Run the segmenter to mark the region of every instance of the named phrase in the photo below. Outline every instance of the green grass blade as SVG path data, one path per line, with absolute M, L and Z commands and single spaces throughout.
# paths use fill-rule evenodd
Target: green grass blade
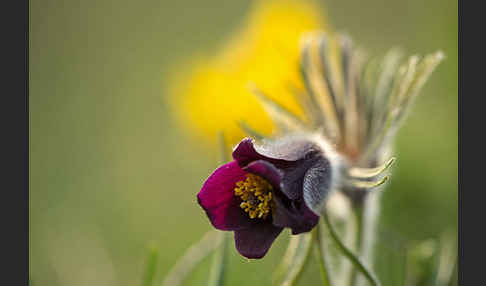
M 159 254 L 158 247 L 157 249 L 154 245 L 150 245 L 149 248 L 148 253 L 148 257 L 143 281 L 142 285 L 145 286 L 150 286 L 154 285 L 154 282 L 156 273 Z

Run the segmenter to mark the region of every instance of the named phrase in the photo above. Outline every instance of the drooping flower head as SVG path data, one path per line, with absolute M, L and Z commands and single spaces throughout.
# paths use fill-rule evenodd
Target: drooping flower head
M 293 234 L 297 234 L 310 231 L 317 224 L 319 211 L 322 203 L 332 188 L 331 184 L 337 181 L 338 172 L 330 167 L 336 165 L 338 158 L 334 158 L 328 145 L 320 145 L 319 140 L 303 135 L 293 135 L 273 140 L 266 141 L 261 145 L 256 145 L 252 139 L 248 138 L 241 141 L 233 151 L 233 161 L 218 167 L 206 181 L 197 196 L 199 204 L 203 207 L 214 227 L 221 230 L 235 231 L 235 246 L 241 254 L 248 258 L 260 258 L 264 256 L 274 240 L 285 227 L 291 228 Z

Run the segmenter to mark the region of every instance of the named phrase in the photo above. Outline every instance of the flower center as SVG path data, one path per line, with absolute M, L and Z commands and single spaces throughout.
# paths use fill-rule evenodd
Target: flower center
M 250 218 L 261 218 L 265 219 L 268 215 L 272 209 L 273 205 L 272 198 L 272 192 L 273 188 L 271 184 L 261 177 L 253 174 L 246 174 L 247 179 L 237 182 L 234 190 L 234 194 L 242 199 L 240 200 L 244 201 L 239 206 L 246 212 L 247 212 Z

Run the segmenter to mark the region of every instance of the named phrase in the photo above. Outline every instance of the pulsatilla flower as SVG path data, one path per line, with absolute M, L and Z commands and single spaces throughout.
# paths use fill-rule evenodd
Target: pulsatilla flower
M 234 160 L 219 167 L 208 178 L 197 196 L 199 204 L 203 207 L 214 227 L 221 230 L 234 231 L 236 249 L 244 256 L 248 258 L 260 258 L 264 256 L 275 239 L 285 227 L 290 228 L 293 234 L 308 232 L 318 223 L 318 210 L 333 187 L 331 183 L 337 181 L 333 178 L 338 174 L 332 167 L 336 159 L 327 154 L 329 146 L 320 145 L 318 141 L 304 136 L 287 136 L 276 140 L 265 141 L 262 145 L 256 145 L 252 139 L 246 138 L 240 142 L 234 150 L 232 155 Z

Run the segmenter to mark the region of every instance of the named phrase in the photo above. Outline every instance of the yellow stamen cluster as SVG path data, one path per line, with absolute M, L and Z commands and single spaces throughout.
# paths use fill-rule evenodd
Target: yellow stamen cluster
M 253 219 L 256 218 L 261 218 L 265 219 L 268 215 L 272 209 L 272 194 L 273 186 L 264 179 L 259 176 L 252 174 L 246 174 L 247 179 L 237 182 L 234 191 L 235 195 L 240 197 L 243 202 L 239 205 L 243 210 L 248 213 L 249 217 Z

